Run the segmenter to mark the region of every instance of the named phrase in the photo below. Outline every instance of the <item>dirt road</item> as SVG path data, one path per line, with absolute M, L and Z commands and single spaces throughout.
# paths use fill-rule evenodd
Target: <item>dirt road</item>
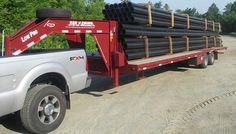
M 228 50 L 224 55 L 220 55 L 220 59 L 213 65 L 204 70 L 195 68 L 173 67 L 167 67 L 147 72 L 148 77 L 146 79 L 129 83 L 135 79 L 133 76 L 121 77 L 123 85 L 115 89 L 110 88 L 111 82 L 109 79 L 96 78 L 91 88 L 72 95 L 72 110 L 68 111 L 62 125 L 58 129 L 51 133 L 62 134 L 66 133 L 71 134 L 157 134 L 161 133 L 168 134 L 176 133 L 193 134 L 220 134 L 224 133 L 231 134 L 236 134 L 236 91 L 236 63 L 236 38 L 223 36 L 224 46 L 228 46 Z M 0 119 L 0 134 L 11 133 L 25 133 L 21 126 L 19 121 L 12 116 L 8 116 Z

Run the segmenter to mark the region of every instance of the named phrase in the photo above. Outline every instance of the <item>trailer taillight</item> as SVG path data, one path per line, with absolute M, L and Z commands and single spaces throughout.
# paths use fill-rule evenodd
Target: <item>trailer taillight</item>
M 112 42 L 114 38 L 114 36 L 113 32 L 110 32 L 110 42 Z

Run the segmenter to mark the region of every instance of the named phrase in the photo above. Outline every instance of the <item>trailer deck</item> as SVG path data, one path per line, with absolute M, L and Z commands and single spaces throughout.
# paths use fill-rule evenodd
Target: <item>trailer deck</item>
M 201 60 L 202 55 L 204 55 L 204 53 L 215 52 L 219 52 L 227 48 L 221 47 L 214 47 L 214 48 L 198 50 L 187 52 L 178 53 L 174 54 L 169 54 L 167 55 L 154 57 L 142 59 L 128 61 L 129 66 L 132 66 L 130 67 L 134 69 L 132 70 L 141 71 L 146 70 L 157 67 L 161 67 L 161 66 L 178 62 L 186 60 L 190 60 L 195 58 L 196 59 Z M 200 60 L 198 63 L 199 64 L 201 64 Z
M 186 57 L 193 55 L 195 55 L 196 58 L 198 56 L 196 55 L 202 51 L 192 51 L 190 52 L 184 52 L 180 53 L 172 54 L 161 56 L 153 57 L 146 59 L 136 60 L 132 60 L 127 63 L 130 65 L 142 65 L 151 63 L 158 62 L 165 60 L 169 60 L 173 59 L 172 62 L 173 63 L 175 58 L 177 58 L 183 56 L 188 56 Z M 188 57 L 191 58 L 193 57 Z

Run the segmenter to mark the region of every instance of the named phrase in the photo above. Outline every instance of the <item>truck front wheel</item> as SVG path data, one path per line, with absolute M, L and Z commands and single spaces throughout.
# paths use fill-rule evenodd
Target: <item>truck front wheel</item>
M 58 87 L 51 85 L 43 84 L 45 85 L 37 85 L 30 89 L 27 94 L 22 110 L 20 111 L 20 115 L 23 126 L 29 131 L 33 133 L 47 133 L 52 131 L 59 127 L 59 126 L 63 120 L 66 112 L 66 99 L 64 95 L 60 89 Z

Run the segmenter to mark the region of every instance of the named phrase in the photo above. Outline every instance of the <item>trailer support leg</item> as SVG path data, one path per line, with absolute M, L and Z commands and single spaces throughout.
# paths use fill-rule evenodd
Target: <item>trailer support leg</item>
M 115 68 L 113 72 L 113 85 L 114 87 L 118 87 L 119 85 L 119 69 L 117 68 Z

